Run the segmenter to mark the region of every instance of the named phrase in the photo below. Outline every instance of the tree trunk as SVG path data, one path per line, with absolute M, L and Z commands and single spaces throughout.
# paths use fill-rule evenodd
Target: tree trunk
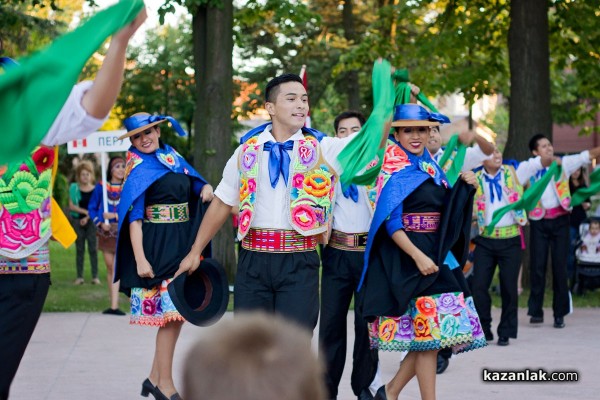
M 345 74 L 345 83 L 348 102 L 348 108 L 352 110 L 359 110 L 360 106 L 360 95 L 358 77 L 358 73 L 355 69 Z M 353 0 L 345 0 L 344 3 L 342 13 L 342 19 L 345 39 L 355 42 L 356 36 L 354 28 L 353 5 Z
M 511 20 L 508 35 L 508 44 L 511 80 L 511 89 L 509 103 L 509 127 L 508 138 L 504 153 L 505 158 L 513 158 L 521 161 L 531 156 L 528 146 L 528 141 L 533 134 L 541 133 L 551 138 L 552 130 L 549 59 L 548 4 L 547 0 L 511 0 L 510 16 Z M 523 287 L 529 287 L 529 251 L 525 251 L 523 257 Z
M 529 138 L 535 134 L 541 133 L 551 138 L 552 130 L 549 57 L 548 6 L 547 0 L 511 0 L 510 16 L 511 20 L 508 35 L 508 44 L 511 80 L 510 105 L 510 116 L 508 138 L 504 153 L 506 158 L 514 158 L 520 161 L 531 156 L 528 147 Z
M 233 94 L 232 76 L 233 24 L 233 9 L 232 0 L 222 0 L 222 7 L 199 6 L 193 15 L 193 38 L 196 84 L 196 107 L 194 115 L 194 164 L 215 188 L 219 182 L 226 163 L 232 153 L 231 107 Z M 236 267 L 231 222 L 227 221 L 212 241 L 212 255 L 224 265 L 231 283 Z

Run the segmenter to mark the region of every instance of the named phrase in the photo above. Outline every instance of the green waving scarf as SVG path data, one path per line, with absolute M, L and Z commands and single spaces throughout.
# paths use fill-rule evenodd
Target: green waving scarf
M 467 146 L 460 142 L 458 134 L 454 134 L 447 144 L 444 152 L 439 161 L 439 165 L 443 168 L 447 178 L 452 186 L 457 181 L 463 167 L 467 149 Z M 449 167 L 444 169 L 446 163 L 455 151 L 457 151 Z
M 391 76 L 391 68 L 390 63 L 384 60 L 380 62 L 375 62 L 372 74 L 372 85 L 375 104 L 373 111 L 359 133 L 339 154 L 338 159 L 343 169 L 343 173 L 340 179 L 343 185 L 351 183 L 362 185 L 372 184 L 379 173 L 383 160 L 385 146 L 380 147 L 382 140 L 382 132 L 393 111 L 394 101 L 394 88 Z M 368 170 L 360 175 L 359 174 L 376 156 L 379 162 L 377 166 Z
M 586 201 L 586 200 L 600 191 L 600 169 L 596 169 L 590 176 L 590 183 L 589 187 L 579 189 L 572 195 L 571 204 L 574 207 L 579 205 Z
M 142 0 L 122 0 L 117 4 L 98 13 L 86 23 L 75 30 L 60 37 L 43 50 L 19 60 L 19 65 L 7 69 L 0 77 L 0 118 L 3 122 L 2 133 L 3 139 L 0 148 L 0 163 L 4 164 L 22 159 L 27 156 L 34 147 L 38 145 L 47 133 L 69 95 L 87 61 L 106 39 L 134 20 L 144 5 Z
M 488 233 L 491 234 L 495 226 L 507 212 L 517 209 L 523 209 L 527 211 L 534 209 L 539 201 L 548 185 L 553 177 L 557 180 L 560 179 L 562 172 L 562 167 L 553 162 L 543 177 L 528 188 L 520 199 L 516 202 L 496 210 L 493 215 L 490 225 L 486 228 Z

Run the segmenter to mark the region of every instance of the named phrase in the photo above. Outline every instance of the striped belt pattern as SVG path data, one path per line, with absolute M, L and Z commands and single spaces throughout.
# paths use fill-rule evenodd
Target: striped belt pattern
M 332 230 L 331 236 L 329 240 L 328 245 L 334 248 L 342 250 L 351 251 L 365 251 L 366 247 L 367 239 L 367 233 L 346 233 L 336 230 Z
M 153 223 L 177 223 L 189 221 L 189 207 L 187 201 L 186 203 L 176 204 L 159 204 L 147 206 L 145 211 L 146 221 Z
M 496 239 L 503 239 L 512 238 L 520 235 L 520 226 L 516 224 L 500 227 L 495 227 L 493 231 L 489 235 L 485 229 L 481 235 L 482 237 Z
M 436 232 L 440 224 L 440 213 L 436 212 L 429 212 L 427 213 L 406 213 L 402 214 L 402 222 L 404 226 L 404 231 L 421 232 Z
M 297 252 L 310 251 L 315 250 L 317 243 L 316 236 L 304 236 L 293 230 L 283 230 L 269 229 L 251 228 L 242 241 L 242 248 L 249 250 L 261 252 L 271 252 L 278 253 Z

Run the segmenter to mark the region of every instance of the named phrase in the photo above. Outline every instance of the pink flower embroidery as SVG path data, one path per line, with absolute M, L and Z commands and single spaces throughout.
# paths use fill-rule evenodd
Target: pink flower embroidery
M 310 206 L 301 204 L 295 207 L 292 211 L 292 218 L 294 222 L 303 229 L 307 230 L 313 228 L 317 221 L 317 218 L 315 213 Z
M 293 178 L 292 183 L 294 188 L 301 189 L 303 188 L 303 184 L 304 178 L 303 174 L 298 173 L 293 176 Z
M 40 239 L 40 227 L 42 220 L 38 210 L 26 214 L 20 213 L 12 215 L 4 209 L 3 209 L 0 215 L 0 227 L 2 234 L 0 234 L 0 247 L 12 250 L 16 250 L 23 246 L 31 245 Z

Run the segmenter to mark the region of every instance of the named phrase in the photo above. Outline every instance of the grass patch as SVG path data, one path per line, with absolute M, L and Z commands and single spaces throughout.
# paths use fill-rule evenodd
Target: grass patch
M 108 285 L 106 279 L 107 272 L 102 254 L 98 252 L 100 285 L 91 285 L 91 268 L 87 251 L 84 260 L 84 273 L 85 285 L 73 285 L 76 275 L 76 250 L 74 245 L 65 250 L 58 242 L 50 241 L 51 274 L 51 284 L 43 311 L 48 312 L 100 312 L 109 307 L 109 298 Z M 129 298 L 120 293 L 120 309 L 129 312 Z M 233 310 L 233 296 L 230 296 L 228 311 Z
M 75 256 L 75 246 L 65 249 L 53 240 L 50 244 L 50 254 L 52 269 L 51 278 L 52 282 L 47 299 L 44 306 L 44 311 L 49 312 L 99 312 L 109 307 L 108 292 L 106 277 L 106 267 L 101 253 L 99 251 L 99 277 L 102 285 L 91 285 L 91 269 L 87 253 L 84 264 L 84 276 L 86 283 L 82 285 L 72 285 L 76 277 Z M 572 295 L 574 307 L 600 307 L 600 289 L 591 291 L 587 289 L 582 296 Z M 529 295 L 529 290 L 525 289 L 519 297 L 519 307 L 526 308 Z M 547 288 L 543 307 L 551 308 L 552 296 L 552 288 Z M 121 309 L 129 310 L 129 299 L 121 293 L 120 298 Z M 499 295 L 492 290 L 492 302 L 495 307 L 501 307 L 501 300 Z M 229 301 L 228 311 L 233 310 L 233 294 Z M 491 286 L 498 285 L 497 276 Z M 353 310 L 353 301 L 351 306 Z

